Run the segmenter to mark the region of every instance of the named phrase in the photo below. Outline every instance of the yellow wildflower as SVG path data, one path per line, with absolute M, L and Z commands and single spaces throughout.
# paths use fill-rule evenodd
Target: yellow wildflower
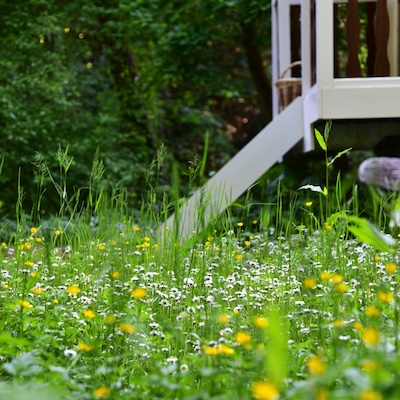
M 334 287 L 334 291 L 338 294 L 341 295 L 345 293 L 346 293 L 347 289 L 345 284 L 344 283 L 340 283 L 338 284 Z
M 325 271 L 320 274 L 320 278 L 325 281 L 326 281 L 330 280 L 331 276 L 331 273 L 329 271 Z
M 31 227 L 30 230 L 31 234 L 33 235 L 37 233 L 38 229 L 35 227 Z
M 378 299 L 383 302 L 390 303 L 393 301 L 393 293 L 389 292 L 379 292 L 378 295 Z
M 76 295 L 80 292 L 80 288 L 78 286 L 74 285 L 71 285 L 67 287 L 67 291 L 72 295 Z
M 304 204 L 308 207 L 311 207 L 313 203 L 312 201 L 309 201 Z
M 96 397 L 107 397 L 109 395 L 110 391 L 110 389 L 109 388 L 104 386 L 105 387 L 100 387 L 96 389 L 93 391 L 93 395 Z
M 331 281 L 334 284 L 338 284 L 343 282 L 343 276 L 339 274 L 336 274 L 332 276 Z
M 118 279 L 120 276 L 120 272 L 118 271 L 114 271 L 111 273 L 111 277 L 114 279 Z
M 312 277 L 309 277 L 305 279 L 303 283 L 306 289 L 311 289 L 315 288 L 316 284 L 316 280 Z
M 94 318 L 96 314 L 91 310 L 87 309 L 85 309 L 84 308 L 83 313 L 86 318 L 92 319 Z
M 219 348 L 217 347 L 204 346 L 203 349 L 204 353 L 209 356 L 215 356 L 219 354 L 220 354 Z
M 254 322 L 257 328 L 264 329 L 268 326 L 268 322 L 267 318 L 263 317 L 255 317 Z
M 343 327 L 344 325 L 344 320 L 335 320 L 333 323 L 333 325 L 337 328 Z
M 40 295 L 45 289 L 41 287 L 39 288 L 40 287 L 36 287 L 32 289 L 32 290 L 35 295 Z
M 121 323 L 118 325 L 120 330 L 125 333 L 132 334 L 136 332 L 135 328 L 131 324 L 127 323 Z
M 251 391 L 253 396 L 254 397 L 258 400 L 277 400 L 279 397 L 279 392 L 275 384 L 271 382 L 267 381 L 257 381 L 259 382 L 254 382 L 251 387 Z
M 370 327 L 365 329 L 362 335 L 362 339 L 365 344 L 374 347 L 378 345 L 380 341 L 380 335 L 379 331 L 374 328 L 373 328 Z
M 61 235 L 61 231 L 58 229 L 57 228 L 54 232 L 55 235 L 57 236 Z
M 235 352 L 236 351 L 232 348 L 224 344 L 222 344 L 218 346 L 218 350 L 220 354 L 231 355 L 233 355 Z
M 247 349 L 249 349 L 251 344 L 252 338 L 248 333 L 243 332 L 239 331 L 241 332 L 237 332 L 235 338 L 236 342 L 241 345 Z
M 320 358 L 316 356 L 309 357 L 306 363 L 308 369 L 311 374 L 316 375 L 321 375 L 325 373 L 326 369 L 326 365 L 324 361 Z
M 396 264 L 392 263 L 388 263 L 387 265 L 386 263 L 385 269 L 388 274 L 395 274 L 397 270 L 397 268 Z
M 133 297 L 137 299 L 141 299 L 145 297 L 146 295 L 146 289 L 145 289 L 141 287 L 138 287 L 134 289 L 131 291 L 132 298 Z
M 218 316 L 218 322 L 222 324 L 224 324 L 228 323 L 230 318 L 229 319 L 229 315 L 225 314 L 222 314 Z
M 363 326 L 361 322 L 357 321 L 356 320 L 353 324 L 353 328 L 359 331 L 363 328 Z
M 372 305 L 373 306 L 368 306 L 365 312 L 366 315 L 370 317 L 376 317 L 380 315 L 380 312 L 376 306 Z
M 106 319 L 106 323 L 111 324 L 115 322 L 116 320 L 116 316 L 113 314 L 107 314 Z
M 30 301 L 23 300 L 19 300 L 19 304 L 24 308 L 33 308 L 33 305 L 28 302 Z
M 79 350 L 88 352 L 92 350 L 93 348 L 94 347 L 83 342 L 78 342 L 78 346 Z

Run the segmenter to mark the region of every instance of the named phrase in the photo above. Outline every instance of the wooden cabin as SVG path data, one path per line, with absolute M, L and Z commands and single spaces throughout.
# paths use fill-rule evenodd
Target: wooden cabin
M 161 229 L 164 237 L 174 226 L 176 234 L 182 241 L 201 230 L 253 184 L 273 165 L 293 147 L 300 144 L 304 152 L 312 151 L 315 147 L 313 127 L 329 119 L 334 121 L 329 141 L 329 148 L 340 150 L 350 147 L 362 149 L 373 149 L 383 141 L 400 135 L 400 101 L 399 52 L 400 40 L 399 27 L 400 23 L 399 0 L 272 0 L 272 72 L 273 80 L 277 85 L 273 94 L 273 120 L 251 141 L 184 204 L 177 215 L 171 217 Z M 283 102 L 282 95 L 290 89 L 290 85 L 298 85 L 292 97 Z

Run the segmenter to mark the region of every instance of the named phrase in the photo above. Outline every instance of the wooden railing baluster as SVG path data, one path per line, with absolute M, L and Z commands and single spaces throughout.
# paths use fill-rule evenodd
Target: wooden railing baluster
M 346 23 L 346 34 L 348 49 L 348 58 L 346 68 L 346 77 L 350 78 L 353 77 L 361 77 L 361 68 L 359 59 L 358 55 L 359 51 L 360 31 L 360 21 L 358 7 L 358 0 L 349 0 L 348 5 Z
M 370 77 L 374 76 L 374 71 L 376 56 L 376 49 L 375 30 L 375 26 L 374 22 L 376 10 L 376 2 L 370 2 L 366 4 L 367 23 L 366 32 L 366 39 L 368 52 L 367 63 L 367 76 Z
M 389 36 L 389 18 L 387 6 L 387 0 L 377 0 L 377 7 L 375 25 L 376 47 L 377 54 L 375 63 L 374 76 L 390 76 L 390 65 L 387 53 L 387 49 Z

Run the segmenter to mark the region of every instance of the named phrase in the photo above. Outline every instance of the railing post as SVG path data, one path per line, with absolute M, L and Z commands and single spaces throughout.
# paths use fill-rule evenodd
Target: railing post
M 390 76 L 390 65 L 387 53 L 388 42 L 389 38 L 389 32 L 390 28 L 389 17 L 387 6 L 387 0 L 377 0 L 377 8 L 375 26 L 375 31 L 377 51 L 376 58 L 374 76 Z
M 376 3 L 372 2 L 370 3 L 366 3 L 367 24 L 366 31 L 366 39 L 368 52 L 367 63 L 367 76 L 370 77 L 374 76 L 374 68 L 376 57 L 376 44 L 374 22 L 376 10 Z
M 358 55 L 359 51 L 360 31 L 360 21 L 358 9 L 358 0 L 349 0 L 348 5 L 346 23 L 346 33 L 348 48 L 348 58 L 346 68 L 346 77 L 350 78 L 355 77 L 361 77 L 361 68 L 359 59 Z

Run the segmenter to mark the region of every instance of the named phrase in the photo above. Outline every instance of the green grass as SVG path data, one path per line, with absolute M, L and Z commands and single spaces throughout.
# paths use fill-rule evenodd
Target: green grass
M 398 254 L 393 251 L 376 251 L 385 238 L 366 234 L 366 245 L 349 233 L 346 206 L 340 203 L 334 214 L 327 216 L 325 207 L 299 201 L 298 196 L 292 196 L 287 212 L 277 203 L 276 222 L 269 221 L 263 208 L 261 221 L 237 220 L 230 214 L 211 235 L 190 244 L 160 242 L 155 228 L 159 222 L 153 211 L 155 190 L 142 210 L 143 221 L 134 216 L 125 208 L 122 193 L 115 189 L 108 197 L 95 176 L 89 189 L 91 203 L 84 209 L 75 206 L 77 198 L 65 199 L 66 178 L 59 186 L 61 212 L 57 218 L 37 218 L 35 226 L 18 210 L 16 226 L 7 226 L 9 235 L 1 250 L 0 301 L 0 399 L 192 399 L 397 399 L 400 395 L 400 359 L 398 345 Z M 368 226 L 358 226 L 358 219 L 352 221 L 353 227 L 368 233 Z M 295 223 L 294 215 L 300 215 L 302 221 Z M 383 206 L 377 215 L 386 215 Z

